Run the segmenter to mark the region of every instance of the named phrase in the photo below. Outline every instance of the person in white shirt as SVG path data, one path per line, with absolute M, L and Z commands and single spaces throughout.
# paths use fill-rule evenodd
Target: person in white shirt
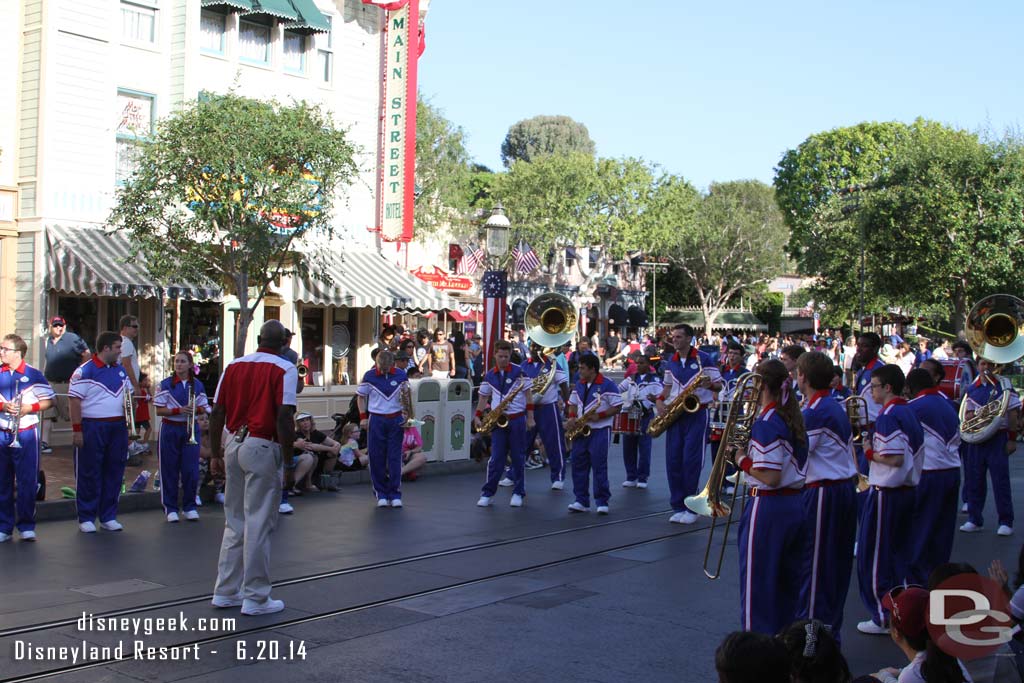
M 139 390 L 139 379 L 141 372 L 138 353 L 135 343 L 139 328 L 139 319 L 130 315 L 125 315 L 119 320 L 121 340 L 120 364 L 123 366 L 133 388 L 133 393 L 138 396 Z
M 927 627 L 927 612 L 930 592 L 922 588 L 897 586 L 883 598 L 883 605 L 892 615 L 889 633 L 892 640 L 903 652 L 911 662 L 901 669 L 893 667 L 883 669 L 872 675 L 883 683 L 961 683 L 969 680 L 958 660 L 945 652 L 930 638 Z

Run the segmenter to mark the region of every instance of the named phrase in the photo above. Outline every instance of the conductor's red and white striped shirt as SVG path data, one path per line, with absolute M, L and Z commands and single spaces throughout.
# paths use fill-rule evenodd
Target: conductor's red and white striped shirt
M 260 348 L 256 352 L 233 360 L 226 368 L 217 387 L 214 402 L 224 408 L 226 415 L 226 428 L 233 433 L 247 424 L 250 436 L 276 441 L 277 436 L 276 425 L 278 408 L 282 405 L 296 406 L 297 372 L 295 365 L 267 348 Z

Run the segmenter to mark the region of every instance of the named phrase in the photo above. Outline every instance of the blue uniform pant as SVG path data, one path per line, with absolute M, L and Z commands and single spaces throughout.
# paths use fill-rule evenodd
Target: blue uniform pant
M 888 617 L 881 603 L 882 598 L 895 586 L 907 583 L 911 579 L 912 541 L 912 528 L 915 500 L 915 491 L 913 487 L 897 488 L 886 488 L 870 487 L 860 521 L 857 557 L 859 587 L 862 600 L 877 625 L 888 625 Z
M 809 536 L 806 529 L 802 495 L 758 496 L 749 501 L 740 520 L 738 539 L 742 629 L 774 635 L 794 621 L 800 611 L 799 598 L 809 551 Z
M 685 498 L 697 493 L 706 447 L 706 441 L 709 416 L 706 408 L 702 408 L 695 413 L 685 413 L 672 425 L 668 428 L 666 436 L 666 468 L 670 494 L 670 502 L 672 509 L 676 512 L 686 511 Z
M 195 499 L 199 483 L 199 442 L 201 434 L 197 423 L 195 429 L 196 444 L 188 445 L 188 429 L 186 423 L 164 420 L 161 425 L 158 445 L 161 486 L 161 497 L 165 513 L 178 512 L 179 479 L 181 483 L 182 509 L 187 512 L 196 509 Z
M 563 425 L 557 402 L 548 404 L 537 405 L 534 409 L 534 417 L 536 424 L 536 430 L 540 437 L 545 449 L 550 468 L 552 482 L 564 480 L 565 458 L 565 441 Z
M 641 419 L 640 434 L 625 434 L 622 439 L 623 449 L 623 457 L 626 473 L 627 481 L 635 481 L 646 482 L 650 475 L 651 455 L 653 438 L 647 432 L 652 416 L 646 415 Z
M 16 524 L 19 531 L 35 530 L 35 500 L 38 486 L 39 450 L 36 426 L 19 431 L 18 438 L 21 448 L 12 448 L 9 444 L 13 441 L 11 432 L 0 432 L 0 473 L 0 532 L 11 534 Z
M 610 498 L 607 457 L 610 439 L 610 431 L 608 427 L 592 428 L 590 436 L 577 438 L 572 444 L 572 466 L 573 488 L 576 501 L 587 508 L 590 504 L 590 470 L 594 473 L 593 494 L 597 506 L 607 506 Z
M 370 476 L 376 499 L 392 500 L 401 498 L 401 471 L 402 465 L 403 417 L 399 415 L 388 417 L 371 413 L 369 418 L 368 431 L 368 455 Z
M 983 526 L 983 511 L 987 493 L 986 472 L 991 478 L 999 524 L 1013 527 L 1014 515 L 1009 476 L 1008 459 L 1005 450 L 1008 438 L 1006 431 L 1000 431 L 983 443 L 967 444 L 965 452 L 966 482 L 968 513 L 969 520 L 978 526 Z
M 76 449 L 76 500 L 79 522 L 92 521 L 98 517 L 101 523 L 116 519 L 119 499 L 128 453 L 128 434 L 126 424 L 122 421 L 99 421 L 86 418 L 82 421 L 83 446 Z
M 510 477 L 514 482 L 513 494 L 525 495 L 524 467 L 526 447 L 526 418 L 523 414 L 509 420 L 508 426 L 504 428 L 495 428 L 491 433 L 491 453 L 488 464 L 486 481 L 482 489 L 482 496 L 493 497 L 497 490 L 498 483 L 505 468 L 506 459 L 511 459 Z
M 828 484 L 803 490 L 802 499 L 811 546 L 800 598 L 801 611 L 796 616 L 801 619 L 818 619 L 832 627 L 832 633 L 838 641 L 840 635 L 844 608 L 852 575 L 857 526 L 856 507 L 856 487 L 850 482 Z
M 959 506 L 960 468 L 953 468 L 923 471 L 915 493 L 915 506 L 913 526 L 913 551 L 911 563 L 911 579 L 921 585 L 926 585 L 931 572 L 939 565 L 949 562 L 953 545 Z

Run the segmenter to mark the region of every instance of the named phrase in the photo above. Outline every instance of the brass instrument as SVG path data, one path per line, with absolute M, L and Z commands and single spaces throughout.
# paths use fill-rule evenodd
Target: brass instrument
M 727 469 L 736 451 L 747 448 L 751 437 L 752 426 L 758 415 L 763 389 L 763 377 L 751 371 L 738 378 L 716 458 L 704 488 L 699 494 L 685 498 L 686 507 L 696 513 L 711 518 L 710 532 L 703 562 L 704 573 L 711 580 L 717 579 L 720 574 L 737 495 L 740 487 L 740 482 L 738 474 L 730 505 L 723 502 L 721 494 Z M 718 516 L 728 517 L 715 572 L 709 571 L 708 565 Z
M 524 318 L 528 339 L 542 350 L 538 353 L 543 361 L 555 355 L 564 344 L 574 338 L 578 319 L 574 306 L 569 298 L 559 293 L 549 292 L 536 297 L 527 307 Z M 553 381 L 557 369 L 552 357 L 551 367 L 546 371 L 542 370 L 532 382 L 531 391 L 537 401 L 546 392 Z
M 133 388 L 130 382 L 126 381 L 123 386 L 124 395 L 123 402 L 124 415 L 128 430 L 128 439 L 131 441 L 139 441 L 142 437 L 138 434 L 135 421 L 134 398 Z
M 304 379 L 308 373 L 308 369 L 305 365 L 299 364 L 297 367 L 297 374 L 300 379 Z
M 195 419 L 196 399 L 194 391 L 194 383 L 189 381 L 186 406 L 187 414 L 186 420 L 187 424 L 187 430 L 188 436 L 187 445 L 197 445 L 198 442 L 195 435 Z
M 16 412 L 11 416 L 12 422 L 12 441 L 9 445 L 10 448 L 18 449 L 22 448 L 18 437 L 20 429 L 20 425 L 21 411 L 23 399 L 23 392 L 18 392 L 9 404 L 16 408 Z
M 399 390 L 399 400 L 401 404 L 403 420 L 402 427 L 404 428 L 414 426 L 420 424 L 415 418 L 414 404 L 412 398 L 411 388 L 407 380 L 401 386 Z
M 1014 296 L 1005 294 L 996 294 L 985 297 L 974 305 L 968 314 L 965 329 L 965 337 L 979 359 L 983 359 L 997 366 L 994 374 L 998 374 L 1000 366 L 1013 363 L 1024 355 L 1024 301 Z M 997 431 L 1009 405 L 1010 390 L 996 377 L 988 380 L 1002 385 L 1002 394 L 1000 398 L 987 403 L 968 417 L 965 400 L 960 405 L 961 439 L 967 443 L 978 443 L 986 441 Z
M 598 399 L 594 407 L 583 414 L 577 421 L 573 428 L 565 430 L 565 436 L 567 443 L 571 443 L 578 438 L 582 437 L 584 438 L 589 437 L 592 432 L 590 425 L 587 419 L 596 414 L 599 410 L 604 397 L 604 393 L 598 394 Z
M 867 402 L 862 396 L 854 394 L 842 401 L 852 428 L 852 444 L 861 446 L 868 432 L 864 428 L 867 421 L 868 409 Z M 850 452 L 853 460 L 854 468 L 857 472 L 857 492 L 863 492 L 869 489 L 868 478 L 860 470 L 855 451 L 851 448 Z
M 521 392 L 525 385 L 525 377 L 521 376 L 519 380 L 515 386 L 496 407 L 482 417 L 480 426 L 476 432 L 480 434 L 488 434 L 496 428 L 504 428 L 508 426 L 509 421 L 506 413 L 506 409 L 515 397 Z
M 651 421 L 648 428 L 648 435 L 655 437 L 659 436 L 685 413 L 696 413 L 702 405 L 696 395 L 701 380 L 707 376 L 702 368 L 683 388 L 680 392 L 670 403 L 665 406 L 665 412 L 661 415 L 655 416 Z

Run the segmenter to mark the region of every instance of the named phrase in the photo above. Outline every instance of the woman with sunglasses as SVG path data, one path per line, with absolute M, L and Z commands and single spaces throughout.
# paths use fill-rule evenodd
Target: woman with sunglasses
M 883 683 L 961 683 L 969 680 L 959 661 L 939 648 L 930 636 L 927 627 L 928 591 L 916 586 L 906 587 L 898 586 L 885 595 L 882 601 L 883 605 L 891 614 L 890 637 L 911 662 L 901 669 L 893 667 L 884 669 L 872 675 Z
M 809 538 L 801 493 L 804 487 L 807 458 L 807 438 L 798 400 L 787 369 L 781 361 L 773 359 L 761 362 L 755 371 L 763 377 L 760 403 L 761 413 L 751 426 L 751 436 L 747 449 L 739 449 L 735 455 L 735 464 L 745 474 L 753 501 L 745 506 L 740 524 L 738 541 L 740 569 L 741 617 L 743 630 L 775 634 L 795 620 L 800 610 L 799 599 L 806 572 L 805 556 L 809 551 Z
M 200 480 L 200 446 L 201 436 L 198 422 L 189 419 L 193 412 L 210 412 L 204 384 L 194 375 L 192 355 L 186 351 L 179 351 L 173 358 L 174 373 L 161 382 L 153 401 L 157 414 L 163 418 L 159 436 L 159 457 L 162 500 L 167 522 L 174 523 L 179 521 L 178 489 L 180 480 L 182 492 L 182 507 L 186 520 L 197 521 L 199 516 L 196 506 L 196 496 Z M 191 390 L 192 402 L 188 397 Z
M 905 583 L 911 579 L 913 556 L 913 520 L 917 487 L 924 464 L 924 435 L 920 422 L 902 395 L 905 382 L 902 370 L 896 365 L 878 366 L 870 375 L 869 388 L 874 402 L 881 406 L 870 443 L 865 445 L 865 457 L 870 462 L 868 478 L 870 486 L 861 515 L 858 536 L 857 568 L 861 597 L 872 618 L 861 622 L 856 626 L 860 632 L 870 634 L 888 634 L 887 609 L 881 600 L 893 586 Z

